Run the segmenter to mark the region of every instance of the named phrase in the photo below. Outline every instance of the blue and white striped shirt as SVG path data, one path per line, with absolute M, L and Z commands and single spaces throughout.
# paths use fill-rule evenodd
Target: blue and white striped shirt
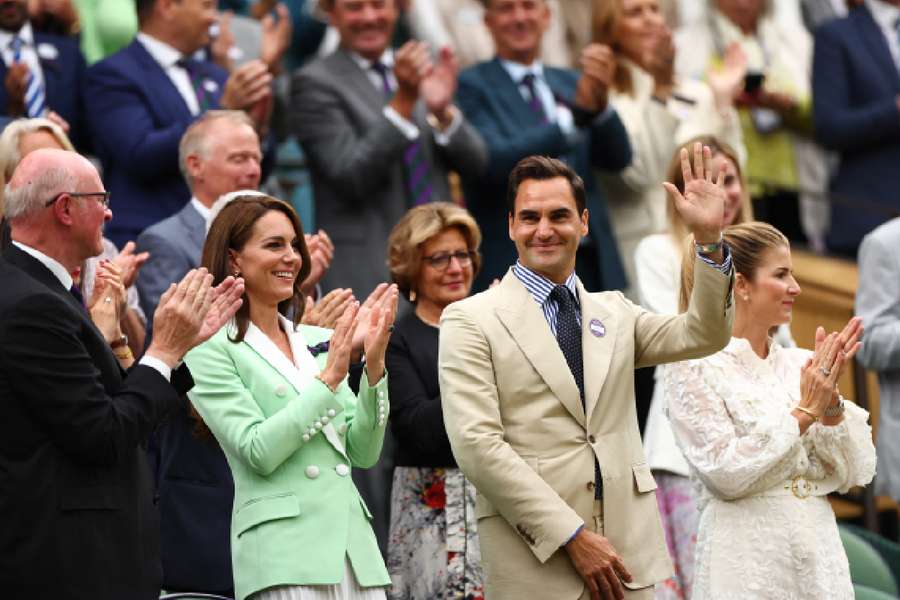
M 553 334 L 556 338 L 558 308 L 558 301 L 550 298 L 550 294 L 557 285 L 545 277 L 526 267 L 518 261 L 512 268 L 513 273 L 526 288 L 541 308 Z M 581 315 L 576 283 L 577 277 L 573 271 L 564 283 L 571 293 L 579 310 L 575 313 L 580 327 L 581 324 Z

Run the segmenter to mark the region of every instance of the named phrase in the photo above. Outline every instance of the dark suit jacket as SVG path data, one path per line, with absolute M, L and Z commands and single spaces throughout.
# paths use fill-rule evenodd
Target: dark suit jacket
M 206 235 L 206 222 L 190 202 L 175 214 L 148 228 L 137 238 L 137 252 L 149 251 L 150 257 L 140 269 L 136 283 L 140 298 L 142 309 L 148 320 L 148 325 L 152 327 L 152 318 L 160 297 L 170 284 L 181 280 L 188 271 L 199 266 L 202 250 Z
M 136 238 L 142 230 L 180 210 L 189 199 L 190 194 L 178 168 L 178 145 L 183 134 L 194 119 L 180 94 L 166 74 L 140 41 L 135 40 L 127 47 L 88 68 L 85 86 L 85 100 L 91 107 L 88 120 L 97 153 L 102 163 L 106 189 L 111 192 L 114 218 L 106 229 L 106 235 L 119 247 Z M 204 62 L 200 64 L 207 90 L 211 95 L 213 108 L 217 108 L 228 74 L 212 62 Z
M 230 538 L 234 485 L 232 475 L 223 452 L 214 438 L 200 439 L 194 434 L 195 424 L 186 407 L 158 429 L 151 463 L 158 465 L 156 474 L 161 526 L 161 541 L 163 572 L 163 588 L 170 592 L 183 591 L 213 593 L 233 596 L 233 582 Z
M 81 153 L 89 150 L 89 138 L 85 122 L 84 106 L 80 91 L 85 76 L 86 64 L 79 47 L 79 39 L 74 36 L 61 36 L 34 31 L 34 40 L 36 48 L 45 45 L 54 47 L 57 55 L 55 58 L 43 57 L 39 51 L 38 56 L 45 83 L 45 94 L 47 107 L 62 116 L 70 125 L 69 137 Z M 8 95 L 4 86 L 0 85 L 0 111 L 7 115 Z M 0 59 L 0 81 L 5 80 L 8 70 L 4 62 Z
M 323 280 L 323 288 L 352 287 L 357 298 L 365 298 L 378 283 L 387 280 L 386 253 L 387 239 L 391 230 L 410 205 L 405 182 L 403 155 L 411 141 L 382 113 L 387 100 L 347 52 L 339 50 L 299 71 L 293 78 L 290 127 L 297 136 L 309 160 L 315 195 L 316 225 L 329 233 L 337 249 L 332 263 Z M 420 132 L 421 148 L 430 167 L 429 172 L 435 199 L 451 200 L 447 176 L 449 169 L 474 177 L 482 170 L 486 160 L 485 145 L 472 126 L 464 121 L 445 147 L 438 145 L 427 121 L 424 107 L 420 102 L 413 115 Z
M 156 599 L 160 589 L 159 523 L 152 492 L 152 480 L 141 445 L 158 422 L 184 402 L 178 397 L 193 385 L 186 367 L 175 372 L 172 385 L 151 367 L 136 365 L 126 374 L 80 304 L 40 262 L 13 246 L 0 258 L 0 278 L 5 292 L 0 296 L 0 514 L 4 515 L 0 536 L 0 587 L 5 598 L 60 598 L 93 600 Z
M 509 174 L 518 161 L 530 155 L 544 155 L 564 159 L 584 180 L 590 217 L 589 226 L 601 272 L 602 289 L 620 289 L 626 286 L 625 275 L 611 229 L 603 191 L 593 178 L 592 167 L 617 171 L 626 167 L 631 162 L 631 149 L 627 134 L 618 116 L 614 113 L 591 126 L 580 144 L 571 149 L 556 123 L 541 124 L 540 119 L 528 106 L 515 83 L 498 59 L 475 64 L 461 73 L 457 96 L 460 107 L 485 140 L 489 151 L 489 162 L 486 172 L 477 177 L 463 177 L 467 206 L 482 228 L 483 240 L 482 250 L 483 258 L 482 269 L 474 290 L 482 289 L 494 279 L 502 276 L 516 259 L 515 247 L 508 237 L 506 191 Z M 544 66 L 545 79 L 559 100 L 572 106 L 578 75 L 575 71 L 552 68 Z
M 883 34 L 866 7 L 862 6 L 852 10 L 848 17 L 827 23 L 816 31 L 813 70 L 813 92 L 815 131 L 819 142 L 840 154 L 840 164 L 831 182 L 831 192 L 851 201 L 860 201 L 860 205 L 836 203 L 832 205 L 832 224 L 827 241 L 832 250 L 854 255 L 863 236 L 900 211 L 900 187 L 896 170 L 900 164 L 900 116 L 895 99 L 900 92 L 900 77 Z

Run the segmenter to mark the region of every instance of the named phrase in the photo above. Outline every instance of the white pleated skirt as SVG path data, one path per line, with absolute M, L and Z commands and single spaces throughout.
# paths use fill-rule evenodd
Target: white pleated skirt
M 345 573 L 341 583 L 334 585 L 292 586 L 278 586 L 261 591 L 250 596 L 250 600 L 386 600 L 385 588 L 379 587 L 362 588 L 357 581 L 348 558 L 345 558 Z

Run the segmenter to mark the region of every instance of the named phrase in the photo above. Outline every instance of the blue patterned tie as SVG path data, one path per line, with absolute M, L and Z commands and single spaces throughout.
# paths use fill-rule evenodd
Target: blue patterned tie
M 403 154 L 405 181 L 409 196 L 413 205 L 421 205 L 431 201 L 433 193 L 429 173 L 429 166 L 420 143 L 418 139 L 408 146 Z M 388 67 L 380 61 L 376 61 L 370 67 L 380 75 L 382 86 L 382 91 L 386 99 L 390 99 L 393 94 L 393 90 L 388 73 Z
M 534 74 L 528 73 L 521 80 L 521 85 L 525 86 L 529 94 L 528 106 L 540 119 L 541 124 L 547 124 L 549 121 L 542 102 L 537 92 L 535 82 L 536 79 Z
M 46 110 L 46 101 L 44 89 L 40 80 L 29 70 L 26 80 L 24 101 L 26 114 L 30 118 L 43 117 Z M 15 36 L 11 41 L 9 45 L 13 53 L 13 61 L 16 63 L 22 63 L 22 49 L 25 44 L 21 37 Z
M 578 307 L 570 290 L 565 285 L 556 285 L 551 292 L 550 299 L 556 302 L 558 307 L 556 333 L 557 341 L 579 389 L 581 402 L 586 412 L 584 385 L 583 360 L 581 338 L 581 328 L 578 321 Z M 594 489 L 595 499 L 602 498 L 602 479 L 598 463 L 595 458 L 595 485 Z

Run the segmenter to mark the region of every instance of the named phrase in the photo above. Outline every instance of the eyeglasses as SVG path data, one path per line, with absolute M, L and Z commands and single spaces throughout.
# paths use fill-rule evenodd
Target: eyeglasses
M 45 203 L 45 207 L 49 207 L 62 197 L 64 195 L 77 198 L 82 197 L 95 197 L 99 203 L 103 205 L 104 208 L 108 208 L 110 201 L 110 191 L 104 191 L 102 192 L 87 192 L 83 193 L 75 192 L 62 192 L 56 195 L 56 196 Z
M 451 259 L 455 258 L 461 268 L 471 265 L 472 259 L 474 253 L 469 251 L 458 251 L 453 253 L 441 253 L 429 256 L 423 256 L 423 260 L 427 262 L 434 269 L 441 271 L 445 270 L 449 267 Z

